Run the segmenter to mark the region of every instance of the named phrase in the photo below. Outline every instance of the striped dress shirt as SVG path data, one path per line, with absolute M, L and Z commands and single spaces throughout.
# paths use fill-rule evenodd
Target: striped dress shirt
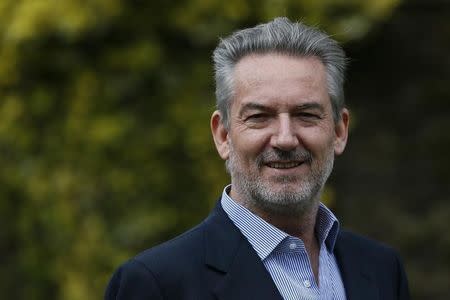
M 288 300 L 310 300 L 314 299 L 327 300 L 346 300 L 346 295 L 339 269 L 333 251 L 339 227 L 338 220 L 334 215 L 324 204 L 320 204 L 316 221 L 316 236 L 320 246 L 318 283 L 315 280 L 309 258 L 302 240 L 287 234 L 264 220 L 230 198 L 227 192 L 231 185 L 224 189 L 221 200 L 222 207 L 232 221 L 247 239 L 258 255 L 271 276 L 283 299 Z

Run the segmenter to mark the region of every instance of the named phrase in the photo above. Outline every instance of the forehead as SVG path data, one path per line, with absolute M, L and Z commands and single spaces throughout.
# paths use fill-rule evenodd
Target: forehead
M 325 72 L 325 68 L 319 57 L 313 56 L 304 56 L 292 55 L 281 53 L 270 52 L 268 53 L 255 53 L 246 55 L 237 62 L 234 71 L 235 75 L 253 76 L 257 76 L 263 73 L 268 73 L 269 69 L 275 72 L 280 72 L 280 74 L 284 74 L 303 73 L 308 70 L 309 65 L 313 67 L 316 74 L 323 73 Z
M 267 102 L 266 104 L 280 105 L 288 103 L 301 104 L 302 101 L 313 102 L 321 102 L 325 101 L 329 102 L 325 68 L 319 58 L 315 57 L 302 57 L 273 53 L 266 54 L 254 54 L 243 57 L 235 66 L 234 74 L 234 90 L 235 94 L 234 101 L 237 104 L 244 104 L 249 101 Z

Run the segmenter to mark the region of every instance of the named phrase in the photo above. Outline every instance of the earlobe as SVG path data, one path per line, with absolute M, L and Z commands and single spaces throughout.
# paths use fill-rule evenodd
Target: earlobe
M 229 150 L 228 131 L 225 127 L 223 123 L 223 119 L 220 112 L 216 110 L 212 115 L 210 124 L 211 128 L 212 134 L 216 148 L 221 158 L 225 160 L 229 159 Z
M 341 119 L 335 126 L 335 136 L 334 151 L 336 155 L 338 155 L 342 154 L 344 150 L 347 143 L 348 136 L 349 120 L 349 112 L 348 110 L 344 108 L 341 112 Z

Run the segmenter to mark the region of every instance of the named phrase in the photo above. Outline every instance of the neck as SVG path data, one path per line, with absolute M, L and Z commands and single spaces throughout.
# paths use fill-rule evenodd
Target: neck
M 319 201 L 313 201 L 308 210 L 303 211 L 302 214 L 292 215 L 291 214 L 287 215 L 277 214 L 254 207 L 246 207 L 251 211 L 269 223 L 290 235 L 297 237 L 303 241 L 310 260 L 311 266 L 316 282 L 319 283 L 318 279 L 319 261 L 319 253 L 320 249 L 318 241 L 315 234 L 315 230 L 316 218 L 319 205 Z
M 237 192 L 233 187 L 230 192 L 231 198 L 257 215 L 270 224 L 276 227 L 290 235 L 302 239 L 305 243 L 314 241 L 314 231 L 319 203 L 318 196 L 315 197 L 297 204 L 285 206 L 281 206 L 270 204 L 263 205 L 259 202 L 249 200 L 250 196 L 242 197 L 242 193 Z
M 269 223 L 290 235 L 301 239 L 305 244 L 314 243 L 316 242 L 315 237 L 315 227 L 316 219 L 319 203 L 318 201 L 313 201 L 312 204 L 307 207 L 303 211 L 292 214 L 285 214 L 277 212 L 272 212 L 256 207 L 249 206 L 247 203 L 243 203 L 248 209 Z
M 319 200 L 315 197 L 304 203 L 296 207 L 287 207 L 276 209 L 269 209 L 269 207 L 263 207 L 254 202 L 245 201 L 245 198 L 243 199 L 231 188 L 230 195 L 233 199 L 270 224 L 290 235 L 298 238 L 302 240 L 304 244 L 310 260 L 312 269 L 316 282 L 318 282 L 319 256 L 319 244 L 315 234 L 315 227 L 317 214 L 319 206 Z

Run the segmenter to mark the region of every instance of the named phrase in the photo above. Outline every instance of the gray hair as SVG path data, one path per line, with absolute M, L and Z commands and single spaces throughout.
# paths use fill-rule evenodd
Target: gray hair
M 340 111 L 345 107 L 343 86 L 347 60 L 343 49 L 338 43 L 322 31 L 299 22 L 294 23 L 284 17 L 277 18 L 270 22 L 235 32 L 230 36 L 221 40 L 213 54 L 216 86 L 216 102 L 217 108 L 221 114 L 223 123 L 228 129 L 230 108 L 233 96 L 233 71 L 235 66 L 244 56 L 256 53 L 284 53 L 288 55 L 307 57 L 313 56 L 319 58 L 325 67 L 329 94 L 333 111 L 333 116 L 336 123 L 341 117 Z

